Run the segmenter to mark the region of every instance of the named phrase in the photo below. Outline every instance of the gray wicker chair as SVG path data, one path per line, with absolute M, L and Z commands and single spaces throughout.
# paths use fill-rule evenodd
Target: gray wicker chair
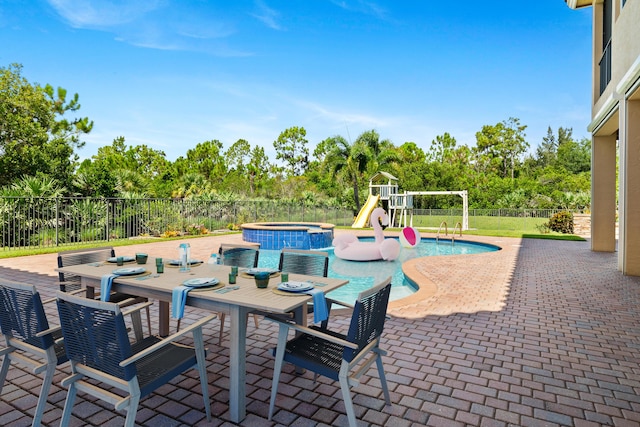
M 219 248 L 218 252 L 223 264 L 229 266 L 236 266 L 240 268 L 254 268 L 258 266 L 259 258 L 259 245 L 246 245 L 222 243 Z M 219 341 L 219 345 L 221 345 L 224 331 L 224 324 L 226 316 L 224 313 L 219 313 L 220 320 Z M 253 315 L 255 328 L 259 328 L 259 322 L 257 316 Z
M 219 256 L 221 257 L 223 265 L 236 266 L 243 268 L 250 268 L 258 266 L 259 254 L 259 246 L 234 244 L 221 243 L 219 250 Z
M 323 251 L 290 249 L 282 249 L 279 262 L 279 271 L 285 272 L 309 275 L 327 277 L 328 273 L 328 268 L 329 262 L 328 253 Z
M 58 268 L 68 266 L 92 263 L 97 262 L 105 262 L 110 258 L 115 256 L 115 251 L 112 246 L 63 251 L 58 253 L 57 260 Z M 59 286 L 61 291 L 77 294 L 84 291 L 81 288 L 81 277 L 72 274 L 59 272 Z M 117 303 L 122 307 L 127 307 L 133 305 L 148 302 L 146 298 L 134 296 L 116 292 L 112 292 L 108 301 Z M 148 305 L 146 311 L 148 332 L 152 334 L 150 312 Z M 136 314 L 137 318 L 134 318 L 134 325 L 140 320 L 139 313 Z M 142 333 L 138 331 L 139 336 Z
M 329 258 L 329 254 L 325 251 L 289 249 L 284 248 L 280 253 L 279 266 L 279 271 L 284 272 L 301 274 L 325 277 L 328 277 Z M 333 300 L 326 298 L 327 307 L 327 311 L 330 312 Z M 308 303 L 308 313 L 313 313 L 313 303 Z M 328 324 L 328 320 L 322 322 L 322 327 L 326 328 Z
M 357 385 L 361 376 L 366 373 L 372 364 L 376 363 L 379 377 L 386 403 L 391 404 L 381 357 L 387 353 L 379 348 L 380 338 L 384 327 L 391 285 L 391 277 L 370 289 L 360 293 L 355 305 L 348 333 L 344 334 L 313 327 L 308 328 L 275 318 L 267 318 L 279 323 L 278 345 L 275 351 L 275 362 L 269 412 L 269 421 L 272 418 L 277 394 L 277 390 L 283 362 L 289 362 L 296 366 L 313 372 L 314 376 L 321 375 L 339 382 L 350 427 L 356 427 L 357 423 L 349 388 Z M 289 329 L 296 331 L 296 337 L 287 342 Z
M 3 358 L 2 365 L 0 369 L 0 394 L 11 363 L 15 362 L 30 369 L 34 376 L 44 372 L 44 376 L 33 420 L 31 426 L 40 426 L 50 388 L 57 366 L 67 361 L 60 328 L 50 328 L 44 310 L 40 296 L 35 287 L 30 285 L 0 281 L 0 326 L 6 342 L 6 347 L 0 347 L 0 354 Z
M 76 394 L 80 391 L 112 404 L 116 410 L 126 410 L 125 426 L 133 427 L 140 399 L 148 395 L 180 374 L 191 368 L 198 369 L 207 420 L 211 421 L 211 415 L 202 327 L 216 316 L 211 315 L 164 339 L 152 335 L 131 344 L 119 304 L 88 299 L 62 292 L 57 292 L 58 309 L 67 355 L 71 363 L 71 375 L 62 381 L 62 387 L 69 387 L 60 425 L 64 427 L 69 425 Z M 194 347 L 173 343 L 187 333 L 193 333 Z M 112 387 L 127 393 L 124 397 L 113 392 Z M 141 304 L 131 310 L 143 309 Z

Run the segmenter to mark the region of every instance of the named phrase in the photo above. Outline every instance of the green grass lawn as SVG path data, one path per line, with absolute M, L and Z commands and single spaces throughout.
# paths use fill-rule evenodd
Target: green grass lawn
M 488 230 L 514 231 L 539 233 L 539 227 L 547 222 L 547 218 L 526 217 L 482 216 L 469 216 L 469 228 L 473 230 L 477 230 L 481 231 Z M 432 228 L 439 229 L 444 222 L 450 232 L 458 223 L 462 224 L 462 216 L 436 216 L 414 215 L 413 220 L 413 226 L 419 228 Z

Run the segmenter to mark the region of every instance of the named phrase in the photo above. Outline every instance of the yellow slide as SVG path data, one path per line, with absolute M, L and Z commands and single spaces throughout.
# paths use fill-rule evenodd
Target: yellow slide
M 372 195 L 370 193 L 366 202 L 362 208 L 357 216 L 352 228 L 364 228 L 370 218 L 371 213 L 378 203 L 380 196 L 378 195 Z

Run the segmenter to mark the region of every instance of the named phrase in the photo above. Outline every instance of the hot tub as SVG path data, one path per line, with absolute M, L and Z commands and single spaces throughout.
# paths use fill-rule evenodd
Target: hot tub
M 272 250 L 280 250 L 284 248 L 301 249 L 318 249 L 330 247 L 332 246 L 335 225 L 326 223 L 296 222 L 262 222 L 258 223 L 246 223 L 241 225 L 243 238 L 244 242 L 259 243 L 261 249 Z

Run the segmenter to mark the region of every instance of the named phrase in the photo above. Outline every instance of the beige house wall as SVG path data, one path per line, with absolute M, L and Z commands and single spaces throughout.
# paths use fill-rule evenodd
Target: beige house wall
M 640 276 L 640 100 L 626 102 L 626 129 L 625 170 L 621 177 L 624 182 L 621 186 L 621 197 L 625 203 L 624 213 L 621 219 L 620 231 L 622 234 L 620 242 L 621 246 L 621 269 L 626 275 Z
M 615 96 L 615 89 L 640 55 L 640 2 L 636 0 L 628 0 L 622 10 L 620 0 L 614 0 L 614 6 L 612 36 L 612 73 L 611 80 L 605 91 L 600 96 L 600 77 L 599 62 L 603 51 L 602 28 L 604 5 L 600 2 L 594 2 L 593 25 L 594 30 L 592 34 L 593 40 L 593 69 L 592 98 L 594 102 L 592 108 L 592 116 L 596 115 L 605 105 L 610 98 Z
M 591 250 L 613 252 L 616 248 L 615 226 L 616 220 L 616 169 L 617 139 L 615 135 L 594 137 L 592 143 L 592 189 L 591 220 Z
M 616 247 L 615 219 L 616 215 L 616 195 L 619 226 L 618 248 L 618 265 L 623 274 L 640 276 L 640 0 L 626 0 L 625 6 L 621 7 L 621 0 L 613 0 L 611 46 L 611 79 L 604 91 L 600 95 L 600 62 L 603 51 L 603 28 L 604 0 L 565 0 L 571 8 L 592 7 L 593 12 L 592 67 L 592 121 L 587 129 L 593 134 L 592 147 L 592 201 L 591 248 L 597 251 L 613 251 Z M 616 166 L 618 166 L 618 188 L 616 193 Z M 619 165 L 615 162 L 617 153 L 619 158 Z

